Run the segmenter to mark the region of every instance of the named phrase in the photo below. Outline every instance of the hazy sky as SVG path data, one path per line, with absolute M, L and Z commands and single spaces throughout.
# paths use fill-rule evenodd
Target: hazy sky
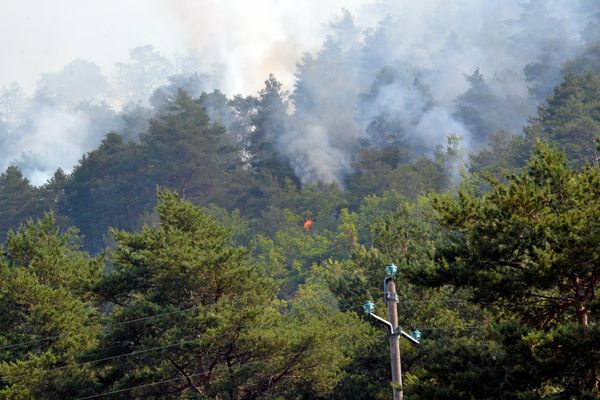
M 126 60 L 130 49 L 142 45 L 150 44 L 166 55 L 192 50 L 197 51 L 206 65 L 221 64 L 235 69 L 226 72 L 231 78 L 226 92 L 251 92 L 260 87 L 267 74 L 272 71 L 286 83 L 291 83 L 295 63 L 304 51 L 314 50 L 322 41 L 324 24 L 340 13 L 343 7 L 353 11 L 369 0 L 97 0 L 3 0 L 0 15 L 2 59 L 0 63 L 0 87 L 16 81 L 28 92 L 32 91 L 41 73 L 58 71 L 70 61 L 77 58 L 91 61 L 99 65 L 105 74 L 109 74 L 115 63 Z

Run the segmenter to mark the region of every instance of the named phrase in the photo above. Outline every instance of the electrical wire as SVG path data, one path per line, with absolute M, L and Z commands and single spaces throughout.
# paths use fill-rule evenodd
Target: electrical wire
M 186 312 L 199 308 L 199 306 L 198 305 L 187 308 L 173 311 L 140 318 L 129 320 L 124 321 L 112 324 L 102 325 L 102 328 L 108 328 L 125 325 L 133 323 L 138 322 L 154 319 L 166 316 L 178 314 Z M 33 340 L 18 343 L 9 345 L 0 346 L 0 350 L 8 349 L 17 347 L 21 347 L 30 344 L 71 336 L 73 333 L 65 333 L 60 335 L 48 336 Z
M 127 353 L 97 359 L 70 364 L 58 367 L 40 370 L 43 372 L 50 372 L 68 369 L 79 366 L 87 365 L 91 365 L 110 360 L 155 351 L 179 346 L 196 342 L 203 338 L 196 338 L 190 340 L 178 342 L 150 348 L 137 350 Z M 179 312 L 188 311 L 197 307 L 197 306 L 186 309 L 168 313 L 158 314 L 154 316 L 146 317 L 133 320 L 125 321 L 122 323 L 113 324 L 112 326 L 144 320 L 172 314 Z M 343 311 L 362 307 L 362 304 L 348 307 L 338 310 L 339 311 Z M 215 336 L 212 338 L 218 338 L 229 334 L 232 332 L 228 332 Z M 26 374 L 20 374 L 15 376 L 21 376 Z
M 179 346 L 196 342 L 201 340 L 204 338 L 199 337 L 194 339 L 172 343 L 160 346 L 144 349 L 137 350 L 127 353 L 91 360 L 74 363 L 58 367 L 51 368 L 45 369 L 40 370 L 40 372 L 51 372 L 69 369 L 80 366 L 87 365 L 91 365 L 110 360 L 125 357 L 141 354 L 164 349 L 171 348 Z M 231 334 L 231 331 L 212 337 L 215 338 L 219 338 Z M 19 377 L 27 374 L 25 372 L 21 374 L 13 375 L 14 376 Z
M 140 385 L 135 386 L 103 393 L 102 393 L 79 398 L 75 400 L 83 400 L 97 398 L 106 396 L 130 391 L 135 389 L 155 386 L 160 384 L 178 381 L 188 378 L 192 378 L 208 374 L 208 371 L 203 373 L 198 373 L 189 375 L 186 377 L 181 377 L 164 380 L 159 381 L 146 384 Z
M 420 331 L 448 331 L 467 330 L 472 330 L 479 329 L 483 328 L 483 325 L 476 325 L 474 326 L 452 327 L 418 327 L 416 328 Z
M 63 370 L 85 365 L 91 365 L 106 361 L 150 352 L 179 346 L 196 342 L 203 338 L 195 338 L 195 339 L 159 346 L 146 349 L 137 350 L 127 353 L 86 361 L 71 364 L 59 367 L 41 370 L 41 372 L 51 372 Z M 478 329 L 479 329 L 483 326 L 467 326 L 463 327 L 419 327 L 419 330 L 424 331 L 438 330 L 447 331 Z M 214 338 L 219 338 L 225 336 L 231 332 L 227 332 L 213 337 Z M 362 305 L 345 308 L 339 311 L 360 307 L 362 307 Z M 17 375 L 18 376 L 22 376 L 22 374 Z
M 121 326 L 138 322 L 145 321 L 167 316 L 188 312 L 199 308 L 200 306 L 196 305 L 188 308 L 153 315 L 115 323 L 112 324 L 102 325 L 103 329 L 119 326 Z M 0 346 L 0 350 L 10 349 L 24 346 L 36 343 L 72 336 L 72 333 L 65 333 L 60 335 L 48 336 L 37 339 L 17 343 L 13 344 Z M 405 300 L 396 302 L 400 304 L 435 303 L 472 303 L 467 300 L 459 299 L 449 299 L 445 300 Z M 363 303 L 343 308 L 337 311 L 345 311 L 362 307 L 364 303 Z
M 182 341 L 161 346 L 158 346 L 146 349 L 137 350 L 127 353 L 92 360 L 81 362 L 71 364 L 59 367 L 43 370 L 45 372 L 50 372 L 73 368 L 74 367 L 86 365 L 91 365 L 119 358 L 127 357 L 131 356 L 175 347 L 196 342 L 203 338 L 196 338 L 191 340 Z
M 448 299 L 444 300 L 404 300 L 396 302 L 399 304 L 407 304 L 428 303 L 472 303 L 467 300 L 461 299 Z
M 198 339 L 147 349 L 132 352 L 120 355 L 74 364 L 67 366 L 46 370 L 47 372 L 65 369 L 80 365 L 84 365 L 97 363 L 114 359 L 157 350 L 195 342 L 200 339 Z M 186 379 L 186 377 L 180 377 L 151 383 L 127 388 L 77 399 L 78 400 L 90 399 L 132 390 L 137 388 L 153 386 L 164 383 Z M 467 326 L 465 327 L 423 327 L 418 329 L 422 331 L 441 330 L 441 331 L 460 330 L 480 329 L 482 326 Z M 281 357 L 306 353 L 311 350 L 304 350 L 306 351 L 280 355 L 276 355 L 254 361 L 253 362 L 238 364 L 238 367 L 241 366 L 252 364 L 277 357 Z M 208 372 L 207 372 L 188 375 L 187 378 L 208 374 Z M 224 334 L 218 336 L 216 337 L 224 336 Z
M 102 397 L 113 394 L 121 393 L 130 391 L 135 389 L 154 386 L 165 383 L 173 382 L 205 375 L 212 373 L 212 371 L 206 371 L 201 373 L 191 374 L 186 376 L 175 378 L 158 381 L 146 384 L 138 385 L 121 389 L 88 396 L 75 399 L 76 400 L 84 400 Z M 305 350 L 305 351 L 286 354 L 275 355 L 267 357 L 260 358 L 250 362 L 245 363 L 237 364 L 236 369 L 238 369 L 243 366 L 255 364 L 266 361 L 270 360 L 277 357 L 286 357 L 298 355 L 306 353 L 311 350 Z M 304 370 L 311 368 L 302 368 Z
M 197 305 L 187 308 L 173 311 L 139 318 L 110 324 L 102 325 L 103 329 L 130 324 L 138 322 L 145 321 L 167 316 L 188 312 L 198 308 L 201 306 Z M 48 336 L 28 341 L 21 342 L 13 344 L 0 346 L 0 350 L 8 349 L 25 346 L 31 344 L 72 336 L 72 333 L 65 333 L 60 335 Z M 362 304 L 356 305 L 337 310 L 340 311 L 345 311 L 357 308 L 362 307 Z
M 353 309 L 362 308 L 364 303 L 362 303 L 357 305 L 345 307 L 337 310 L 337 311 L 341 312 L 343 311 L 347 311 Z
M 208 371 L 170 379 L 153 382 L 146 384 L 138 385 L 117 390 L 92 395 L 75 399 L 76 400 L 85 400 L 103 397 L 109 395 L 127 392 L 137 389 L 156 386 L 161 384 L 174 382 L 205 375 L 206 375 L 212 372 Z M 238 364 L 237 367 L 238 369 L 243 366 L 254 364 L 278 357 L 284 357 L 306 353 L 311 350 L 305 350 L 305 351 L 287 354 L 283 354 L 266 357 L 251 362 Z M 470 326 L 466 327 L 458 327 L 454 328 L 446 327 L 430 327 L 420 328 L 421 331 L 434 330 L 451 330 L 474 329 L 478 329 L 482 326 Z M 353 309 L 358 307 L 349 307 Z
M 52 372 L 64 370 L 86 365 L 91 365 L 120 358 L 128 357 L 160 350 L 177 347 L 188 344 L 195 343 L 203 338 L 194 338 L 194 339 L 143 349 L 137 350 L 127 353 L 70 364 L 58 367 L 40 370 L 43 372 Z M 113 326 L 142 321 L 192 310 L 198 306 L 190 307 L 191 308 L 171 312 L 158 314 L 151 316 L 125 321 L 111 325 Z M 480 329 L 482 326 L 470 326 L 466 327 L 419 327 L 419 330 L 424 331 L 443 330 L 457 330 Z M 358 304 L 340 309 L 337 311 L 345 311 L 362 307 L 362 304 Z M 232 332 L 226 332 L 222 334 L 212 337 L 217 338 L 225 336 Z M 25 375 L 25 373 L 16 375 L 17 377 Z
M 122 389 L 88 396 L 84 397 L 81 397 L 75 400 L 81 400 L 97 398 L 106 396 L 130 391 L 135 389 L 154 386 L 165 383 L 173 382 L 183 380 L 181 379 L 186 379 L 185 375 L 184 377 L 173 378 L 171 379 L 159 381 L 141 385 L 139 385 Z M 188 375 L 187 378 L 192 378 L 208 374 L 208 372 L 203 372 L 205 373 L 200 373 Z

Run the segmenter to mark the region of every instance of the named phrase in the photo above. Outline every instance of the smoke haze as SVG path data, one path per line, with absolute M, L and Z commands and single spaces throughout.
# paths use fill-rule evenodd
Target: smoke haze
M 134 140 L 145 128 L 147 119 L 160 107 L 161 99 L 182 85 L 193 97 L 218 88 L 227 95 L 255 93 L 271 71 L 289 91 L 290 113 L 285 129 L 272 137 L 281 155 L 287 158 L 302 182 L 341 182 L 350 173 L 354 153 L 364 145 L 381 147 L 394 143 L 404 145 L 416 154 L 430 154 L 452 134 L 461 135 L 466 151 L 480 148 L 492 132 L 503 128 L 517 133 L 539 104 L 562 78 L 565 62 L 586 53 L 586 48 L 600 39 L 598 24 L 599 7 L 588 1 L 495 0 L 423 1 L 388 0 L 382 1 L 281 2 L 276 0 L 183 2 L 129 1 L 124 8 L 133 14 L 116 17 L 116 26 L 131 20 L 133 26 L 151 31 L 125 55 L 109 64 L 103 54 L 111 43 L 89 41 L 88 48 L 98 48 L 98 61 L 90 49 L 61 68 L 51 68 L 39 76 L 33 89 L 6 82 L 0 94 L 0 169 L 16 163 L 35 184 L 42 184 L 59 166 L 68 172 L 84 153 L 93 149 L 108 131 L 115 130 Z M 16 3 L 9 5 L 8 11 L 24 19 L 24 12 Z M 82 32 L 67 32 L 86 39 L 81 21 L 72 26 Z M 117 4 L 109 1 L 101 7 L 107 16 Z M 142 20 L 135 18 L 136 10 L 141 10 Z M 145 24 L 164 22 L 150 29 Z

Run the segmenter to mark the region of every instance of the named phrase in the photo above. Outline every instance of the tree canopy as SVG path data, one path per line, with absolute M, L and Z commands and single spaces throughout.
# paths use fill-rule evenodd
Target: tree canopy
M 232 399 L 387 399 L 391 391 L 387 332 L 359 310 L 370 299 L 381 316 L 385 307 L 381 285 L 387 263 L 396 263 L 400 323 L 407 331 L 417 327 L 423 334 L 420 346 L 401 343 L 404 389 L 407 399 L 599 399 L 600 337 L 597 290 L 600 283 L 600 167 L 598 161 L 598 77 L 592 73 L 569 73 L 521 132 L 487 129 L 495 124 L 495 108 L 519 107 L 508 98 L 497 97 L 479 71 L 468 77 L 471 87 L 456 103 L 457 117 L 469 122 L 477 138 L 450 137 L 430 153 L 408 140 L 418 123 L 385 108 L 372 110 L 369 101 L 402 84 L 427 99 L 429 89 L 417 81 L 406 81 L 396 66 L 383 67 L 375 83 L 348 87 L 354 71 L 342 67 L 349 51 L 334 37 L 318 56 L 303 58 L 294 92 L 290 96 L 272 74 L 256 96 L 230 98 L 217 91 L 194 97 L 174 85 L 155 94 L 156 110 L 139 134 L 108 132 L 99 147 L 83 156 L 70 174 L 59 169 L 46 184 L 36 187 L 14 165 L 0 175 L 0 233 L 3 245 L 0 260 L 0 397 L 12 399 L 51 399 L 99 397 L 159 399 L 207 398 Z M 338 180 L 310 181 L 284 145 L 291 131 L 311 134 L 317 113 L 324 128 L 348 133 L 346 171 Z M 319 73 L 321 68 L 343 68 L 331 84 L 342 86 L 349 99 L 338 99 L 317 89 L 330 80 Z M 318 155 L 306 162 L 323 162 L 333 148 L 315 141 Z M 428 101 L 413 106 L 427 113 L 437 106 Z M 374 49 L 365 56 L 378 63 L 381 55 Z M 473 142 L 483 147 L 469 154 L 464 153 Z M 362 120 L 348 119 L 357 108 Z M 356 132 L 369 129 L 369 141 Z M 356 94 L 365 102 L 350 104 Z

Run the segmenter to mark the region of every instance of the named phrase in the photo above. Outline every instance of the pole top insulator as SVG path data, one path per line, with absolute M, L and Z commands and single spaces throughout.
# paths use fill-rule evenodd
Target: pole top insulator
M 418 329 L 414 329 L 410 334 L 410 336 L 411 336 L 418 341 L 419 340 L 420 340 L 422 336 L 422 332 Z
M 367 314 L 370 314 L 374 312 L 375 310 L 375 306 L 373 302 L 372 301 L 368 301 L 364 303 L 362 307 L 364 312 Z
M 386 272 L 388 277 L 394 277 L 396 274 L 398 270 L 398 267 L 393 263 L 391 263 L 386 266 Z

